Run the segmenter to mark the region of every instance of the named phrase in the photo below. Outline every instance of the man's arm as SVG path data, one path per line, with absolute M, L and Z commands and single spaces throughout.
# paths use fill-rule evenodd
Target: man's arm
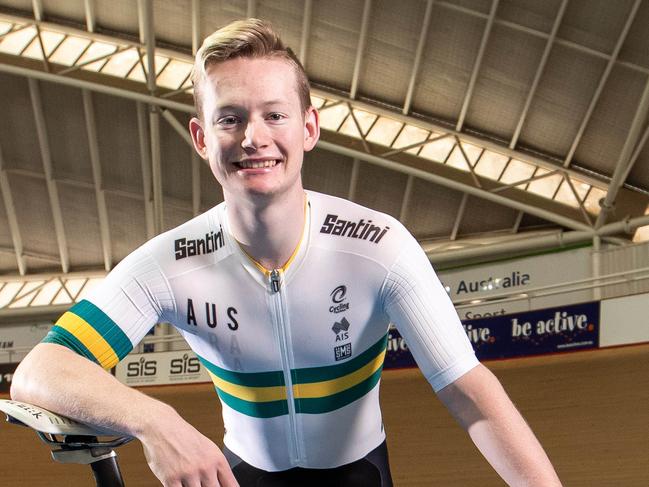
M 531 430 L 513 404 L 497 379 L 486 367 L 479 365 L 449 385 L 438 391 L 437 395 L 468 434 L 486 459 L 503 479 L 511 486 L 561 486 L 560 480 L 542 447 Z
M 238 485 L 222 453 L 214 443 L 196 430 L 179 416 L 173 408 L 122 384 L 110 374 L 91 361 L 60 345 L 49 343 L 40 343 L 21 362 L 12 378 L 11 395 L 14 400 L 31 403 L 77 420 L 123 432 L 137 438 L 142 442 L 149 466 L 165 487 L 193 487 L 210 486 L 233 487 Z

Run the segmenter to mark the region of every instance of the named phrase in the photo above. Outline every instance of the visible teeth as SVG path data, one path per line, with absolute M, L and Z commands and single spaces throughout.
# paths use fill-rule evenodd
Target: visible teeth
M 250 161 L 242 161 L 239 163 L 240 167 L 245 169 L 250 168 L 254 169 L 261 168 L 267 168 L 272 167 L 276 165 L 278 161 L 276 160 L 267 160 L 265 161 L 254 162 Z

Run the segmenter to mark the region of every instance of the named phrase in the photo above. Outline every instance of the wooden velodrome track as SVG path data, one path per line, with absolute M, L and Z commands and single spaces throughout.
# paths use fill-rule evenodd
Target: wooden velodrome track
M 594 486 L 649 487 L 649 344 L 618 348 L 494 362 L 485 364 L 497 375 L 544 445 L 565 486 Z M 484 487 L 504 485 L 481 457 L 468 438 L 437 400 L 417 369 L 384 371 L 382 382 L 382 404 L 390 451 L 392 470 L 396 486 L 441 486 Z M 94 485 L 89 467 L 55 464 L 50 458 L 48 449 L 28 429 L 4 424 L 0 424 L 0 486 L 56 487 L 60 486 L 79 487 Z M 219 402 L 210 384 L 146 388 L 146 392 L 172 405 L 200 430 L 219 444 L 222 436 Z M 151 486 L 160 485 L 147 468 L 140 443 L 135 442 L 118 450 L 122 470 L 129 486 Z

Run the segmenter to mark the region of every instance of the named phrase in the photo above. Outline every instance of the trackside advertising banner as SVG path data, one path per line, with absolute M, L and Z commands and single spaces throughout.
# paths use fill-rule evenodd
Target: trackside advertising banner
M 487 318 L 463 321 L 463 327 L 480 360 L 516 357 L 595 348 L 599 347 L 600 309 L 599 301 Z M 415 366 L 415 362 L 408 350 L 407 345 L 396 329 L 390 329 L 388 347 L 384 367 L 391 368 Z
M 181 351 L 135 354 L 130 354 L 115 367 L 115 377 L 126 385 L 133 386 L 158 385 L 180 383 L 188 383 L 211 382 L 210 377 L 198 359 L 190 350 Z

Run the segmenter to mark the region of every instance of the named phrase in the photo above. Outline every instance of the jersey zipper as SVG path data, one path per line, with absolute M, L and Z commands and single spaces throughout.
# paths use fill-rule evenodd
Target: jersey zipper
M 282 289 L 282 275 L 280 269 L 274 269 L 269 274 L 269 283 L 274 310 L 273 315 L 274 315 L 279 336 L 279 341 L 282 365 L 287 395 L 290 435 L 289 441 L 292 463 L 299 466 L 302 462 L 303 453 L 298 436 L 298 430 L 291 372 L 292 368 L 290 330 L 288 325 L 289 321 Z

